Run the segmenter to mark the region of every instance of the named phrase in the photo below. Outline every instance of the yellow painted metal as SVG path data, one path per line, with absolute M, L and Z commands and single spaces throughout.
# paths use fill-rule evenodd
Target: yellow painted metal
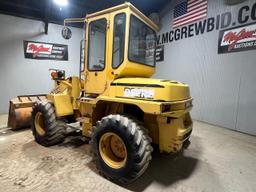
M 100 19 L 105 18 L 108 22 L 106 42 L 106 56 L 105 61 L 106 65 L 103 71 L 89 71 L 87 67 L 85 67 L 84 74 L 86 78 L 85 85 L 84 85 L 86 93 L 103 94 L 109 91 L 107 89 L 113 80 L 122 77 L 137 77 L 135 76 L 144 77 L 151 77 L 155 71 L 155 67 L 148 66 L 129 61 L 128 56 L 128 48 L 130 21 L 130 16 L 133 15 L 137 16 L 137 17 L 150 27 L 155 30 L 159 29 L 155 24 L 137 9 L 129 3 L 124 3 L 126 4 L 121 5 L 102 11 L 96 13 L 90 14 L 86 16 L 86 22 L 89 27 L 91 22 Z M 111 64 L 112 64 L 113 37 L 114 23 L 114 16 L 120 13 L 125 13 L 126 15 L 125 47 L 124 54 L 124 58 L 123 62 L 117 69 L 113 69 Z M 88 62 L 88 57 L 85 57 L 85 65 L 87 66 Z M 85 50 L 88 50 L 88 41 L 86 41 Z M 88 39 L 88 30 L 86 33 L 86 39 Z
M 180 151 L 182 147 L 184 142 L 188 139 L 189 139 L 192 129 L 192 122 L 189 113 L 188 113 L 178 118 L 173 118 L 168 120 L 168 117 L 158 116 L 157 117 L 157 121 L 159 129 L 159 146 L 160 152 L 169 153 L 173 152 L 174 153 Z
M 66 94 L 62 94 L 60 93 L 58 94 L 51 94 L 47 95 L 47 99 L 53 101 L 55 108 L 56 115 L 59 117 L 61 116 L 65 116 L 74 114 L 74 110 L 71 102 L 71 98 L 70 95 Z
M 74 76 L 63 80 L 56 80 L 54 89 L 47 95 L 47 99 L 52 101 L 55 107 L 56 115 L 60 117 L 71 115 L 81 123 L 83 128 L 83 136 L 91 137 L 91 128 L 103 117 L 109 114 L 121 114 L 125 112 L 125 106 L 135 106 L 143 112 L 144 124 L 148 128 L 150 136 L 155 144 L 159 144 L 160 151 L 168 153 L 179 151 L 182 147 L 183 143 L 188 139 L 192 130 L 192 121 L 189 113 L 193 107 L 188 85 L 180 82 L 167 80 L 155 79 L 150 78 L 155 72 L 155 67 L 145 65 L 133 62 L 128 59 L 128 55 L 130 24 L 130 17 L 133 15 L 143 22 L 152 29 L 157 31 L 158 27 L 130 3 L 126 3 L 95 13 L 89 14 L 84 18 L 75 18 L 65 20 L 65 24 L 73 22 L 84 22 L 89 26 L 91 22 L 104 18 L 107 22 L 106 35 L 105 68 L 101 71 L 89 71 L 87 66 L 88 64 L 88 41 L 89 31 L 87 26 L 85 45 L 85 65 L 82 74 L 84 80 Z M 107 133 L 102 136 L 99 146 L 100 153 L 107 165 L 115 169 L 118 169 L 124 166 L 127 158 L 127 153 L 126 148 L 121 138 L 114 133 Z M 124 57 L 122 62 L 118 68 L 112 68 L 113 54 L 113 49 L 114 19 L 116 15 L 124 12 L 126 16 L 124 47 Z M 31 111 L 34 101 L 23 102 L 10 102 L 10 117 L 15 117 L 16 121 L 10 118 L 7 125 L 12 124 L 16 126 L 29 122 Z M 35 119 L 35 126 L 38 133 L 42 135 L 44 134 L 43 118 L 42 114 L 38 113 Z M 129 114 L 135 116 L 138 114 Z M 28 109 L 21 109 L 26 107 Z
M 161 115 L 165 116 L 176 117 L 176 118 L 187 112 L 191 111 L 192 107 L 193 106 L 189 106 L 188 108 L 185 108 L 185 104 L 185 103 L 193 101 L 192 100 L 192 98 L 186 99 L 188 100 L 169 102 L 159 102 L 152 100 L 137 99 L 131 98 L 123 98 L 104 96 L 100 96 L 96 99 L 98 100 L 102 100 L 106 101 L 113 102 L 128 104 L 135 105 L 139 107 L 144 112 L 148 114 Z M 181 110 L 176 111 L 171 109 L 171 106 L 174 105 L 178 105 L 178 103 L 181 107 L 184 106 L 184 108 Z M 165 105 L 169 105 L 170 107 L 170 111 L 166 112 L 162 112 L 162 106 Z
M 69 23 L 81 23 L 85 22 L 85 18 L 66 18 L 68 19 L 64 19 L 64 26 L 65 26 Z
M 152 142 L 156 144 L 159 144 L 159 129 L 157 119 L 157 115 L 149 114 L 144 114 L 144 125 L 149 131 L 149 136 L 152 138 Z
M 151 90 L 153 93 L 153 97 L 151 100 L 172 101 L 178 101 L 185 100 L 190 98 L 189 88 L 187 84 L 185 84 L 175 81 L 168 81 L 159 79 L 139 78 L 122 78 L 113 81 L 108 91 L 110 97 L 126 97 L 124 94 L 124 89 L 127 88 L 135 88 L 147 90 Z M 123 86 L 119 86 L 120 84 L 124 84 Z M 145 86 L 140 86 L 143 85 Z
M 110 167 L 114 169 L 119 169 L 125 166 L 125 164 L 127 160 L 127 150 L 125 145 L 122 139 L 116 134 L 112 132 L 107 132 L 101 136 L 99 143 L 99 148 L 100 154 L 104 162 Z
M 87 66 L 84 71 L 86 78 L 85 85 L 84 85 L 86 93 L 101 94 L 104 92 L 107 87 L 107 81 L 108 83 L 107 74 L 110 67 L 106 64 L 111 62 L 109 62 L 111 54 L 110 48 L 112 43 L 110 40 L 111 40 L 110 35 L 109 24 L 106 25 L 108 25 L 106 31 L 106 49 L 105 58 L 104 63 L 105 61 L 105 66 L 103 70 L 97 71 L 89 71 Z M 96 16 L 90 19 L 86 18 L 87 24 L 89 26 L 91 22 L 101 19 L 106 19 L 107 23 L 109 22 L 109 14 L 105 15 L 102 15 Z M 89 42 L 90 41 L 86 41 L 86 50 L 88 50 Z M 89 33 L 87 29 L 86 38 L 87 39 L 89 39 Z M 88 57 L 85 57 L 85 65 L 87 65 L 88 59 Z M 89 54 L 89 51 L 88 53 L 85 54 Z
M 81 86 L 80 79 L 77 77 L 72 77 L 72 85 L 71 94 L 72 100 L 73 98 L 72 105 L 74 110 L 76 109 L 80 109 L 79 108 L 78 100 L 76 100 L 80 97 L 81 91 Z
M 136 100 L 133 98 L 127 99 L 114 97 L 104 96 L 100 96 L 99 95 L 98 100 L 102 100 L 112 102 L 122 103 L 127 104 L 135 105 L 142 109 L 145 113 L 156 114 L 160 114 L 161 112 L 161 103 L 156 102 L 152 101 L 143 100 L 141 99 Z
M 55 83 L 55 88 L 47 95 L 47 99 L 52 101 L 55 105 L 56 111 L 57 116 L 61 116 L 72 115 L 74 112 L 74 110 L 79 110 L 79 103 L 80 105 L 78 98 L 80 97 L 81 91 L 81 82 L 79 78 L 75 76 L 74 76 L 64 80 L 57 80 Z
M 41 136 L 45 135 L 44 124 L 44 118 L 41 112 L 38 112 L 35 117 L 34 123 L 35 125 L 36 132 Z
M 73 78 L 72 76 L 72 87 L 71 96 L 74 98 L 78 98 L 80 95 L 81 87 L 79 78 L 74 76 Z
M 99 12 L 87 15 L 85 21 L 89 27 L 91 22 L 104 18 L 107 22 L 106 35 L 106 47 L 105 68 L 101 71 L 89 71 L 87 66 L 88 64 L 88 39 L 89 33 L 87 29 L 85 36 L 87 40 L 85 42 L 85 66 L 82 75 L 86 78 L 82 80 L 77 77 L 72 77 L 65 80 L 56 81 L 56 88 L 46 97 L 53 102 L 58 117 L 74 114 L 74 110 L 82 116 L 77 120 L 82 123 L 83 131 L 83 136 L 91 137 L 91 129 L 99 119 L 109 114 L 117 114 L 124 113 L 124 105 L 136 105 L 144 114 L 144 122 L 154 143 L 159 144 L 160 151 L 168 153 L 179 151 L 182 147 L 183 143 L 188 139 L 192 130 L 192 122 L 189 113 L 192 108 L 192 97 L 191 99 L 188 85 L 180 82 L 167 80 L 155 79 L 149 78 L 155 73 L 155 67 L 148 66 L 133 62 L 128 60 L 128 49 L 130 22 L 130 16 L 133 15 L 142 21 L 152 29 L 157 30 L 157 26 L 150 20 L 129 3 L 125 4 Z M 100 153 L 106 164 L 115 169 L 123 167 L 126 161 L 127 153 L 125 146 L 123 148 L 125 152 L 120 153 L 119 147 L 115 147 L 114 143 L 119 143 L 119 146 L 125 145 L 119 136 L 113 133 L 107 133 L 102 136 L 99 146 Z M 116 15 L 124 12 L 126 16 L 124 51 L 124 58 L 122 64 L 116 69 L 112 68 L 112 62 L 113 58 L 112 53 L 113 47 L 114 19 Z M 151 93 L 147 96 L 140 93 L 136 95 L 131 94 L 127 94 L 127 90 L 132 90 Z M 138 114 L 130 114 L 135 116 Z
M 147 25 L 151 26 L 154 30 L 158 30 L 159 29 L 157 25 L 151 20 L 142 13 L 135 7 L 130 3 L 129 2 L 125 2 L 125 3 L 120 5 L 109 8 L 95 13 L 89 14 L 86 15 L 86 19 L 94 18 L 100 16 L 108 14 L 112 14 L 121 11 L 119 10 L 123 11 L 123 10 L 127 11 L 127 9 L 128 9 L 142 19 Z

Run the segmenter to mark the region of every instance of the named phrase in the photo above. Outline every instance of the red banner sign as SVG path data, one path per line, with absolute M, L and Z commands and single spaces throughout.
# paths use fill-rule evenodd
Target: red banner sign
M 68 60 L 68 47 L 67 45 L 55 44 L 38 42 L 24 41 L 24 52 L 25 58 L 33 59 L 50 60 Z

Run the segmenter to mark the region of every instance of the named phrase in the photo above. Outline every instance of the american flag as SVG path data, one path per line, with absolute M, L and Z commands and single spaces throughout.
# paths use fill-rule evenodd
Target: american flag
M 186 0 L 175 6 L 174 11 L 173 28 L 177 28 L 182 26 L 196 21 L 206 17 L 207 15 L 207 4 L 208 4 L 207 0 Z

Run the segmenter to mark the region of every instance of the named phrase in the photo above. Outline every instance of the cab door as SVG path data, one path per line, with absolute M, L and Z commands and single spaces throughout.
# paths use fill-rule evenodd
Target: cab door
M 103 17 L 98 17 L 97 19 L 91 20 L 90 20 L 88 25 L 87 40 L 88 38 L 87 45 L 87 56 L 86 60 L 87 64 L 86 74 L 85 91 L 86 93 L 99 94 L 103 93 L 105 91 L 107 84 L 107 63 L 109 59 L 108 57 L 109 57 L 107 53 L 107 46 L 109 43 L 108 17 L 106 16 Z

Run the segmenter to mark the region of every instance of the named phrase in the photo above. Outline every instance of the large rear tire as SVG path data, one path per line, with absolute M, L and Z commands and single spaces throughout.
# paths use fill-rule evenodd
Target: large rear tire
M 129 183 L 133 181 L 143 174 L 148 166 L 152 157 L 151 156 L 151 152 L 154 150 L 151 146 L 151 139 L 148 135 L 146 129 L 135 120 L 132 119 L 125 116 L 117 115 L 110 115 L 105 117 L 94 126 L 92 130 L 92 138 L 90 143 L 93 151 L 96 162 L 97 169 L 105 176 L 109 179 L 121 183 Z
M 44 102 L 37 102 L 33 108 L 32 115 L 32 132 L 34 136 L 36 142 L 44 146 L 51 146 L 59 143 L 63 141 L 65 137 L 65 123 L 60 121 L 57 121 L 53 104 L 51 102 L 47 101 L 42 101 Z

